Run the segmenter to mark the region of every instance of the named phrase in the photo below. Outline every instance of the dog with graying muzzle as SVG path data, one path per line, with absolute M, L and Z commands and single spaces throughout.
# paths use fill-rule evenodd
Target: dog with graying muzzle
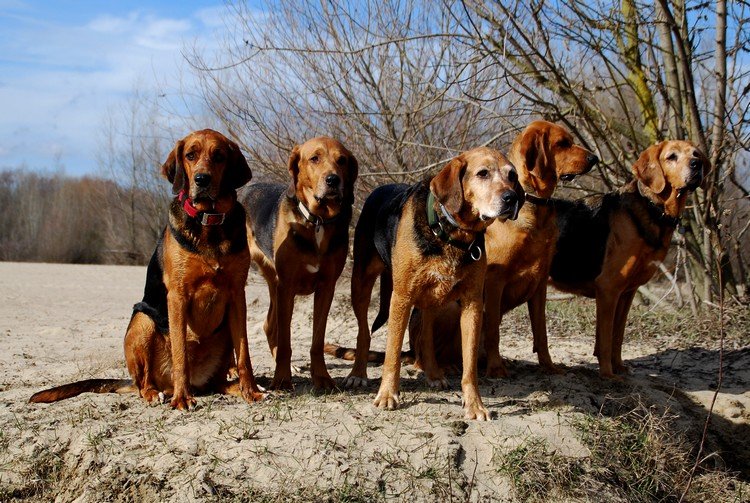
M 433 178 L 413 185 L 396 184 L 379 187 L 367 198 L 355 231 L 352 282 L 352 304 L 359 326 L 354 366 L 344 385 L 352 388 L 366 384 L 370 341 L 367 313 L 374 282 L 381 276 L 381 305 L 376 324 L 389 320 L 383 376 L 374 404 L 383 409 L 393 409 L 399 406 L 399 375 L 404 332 L 412 308 L 417 307 L 428 313 L 430 309 L 455 299 L 461 299 L 461 323 L 464 369 L 462 385 L 466 418 L 486 420 L 490 415 L 482 403 L 477 384 L 477 346 L 482 313 L 482 293 L 486 263 L 484 252 L 484 231 L 494 220 L 516 218 L 524 199 L 515 169 L 499 151 L 482 147 L 462 153 L 453 159 Z M 448 384 L 441 375 L 427 375 L 431 384 L 444 387 Z M 328 344 L 326 352 L 340 355 L 342 348 Z

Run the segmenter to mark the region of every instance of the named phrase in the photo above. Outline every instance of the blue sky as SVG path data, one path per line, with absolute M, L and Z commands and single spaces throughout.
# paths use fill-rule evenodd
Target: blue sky
M 119 1 L 80 1 L 0 0 L 0 154 L 0 169 L 24 166 L 32 171 L 63 170 L 69 175 L 96 174 L 96 154 L 102 142 L 101 128 L 107 116 L 127 102 L 135 87 L 146 92 L 168 88 L 176 78 L 190 79 L 181 52 L 184 47 L 195 45 L 208 53 L 218 48 L 226 7 L 221 0 Z

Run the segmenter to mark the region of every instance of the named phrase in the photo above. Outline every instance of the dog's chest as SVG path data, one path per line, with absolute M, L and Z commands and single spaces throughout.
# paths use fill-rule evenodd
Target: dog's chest
M 413 276 L 417 283 L 416 288 L 421 291 L 422 303 L 425 305 L 432 305 L 441 304 L 454 299 L 460 296 L 464 289 L 466 278 L 465 270 L 464 272 L 461 267 L 456 267 L 444 264 L 440 264 L 417 273 Z

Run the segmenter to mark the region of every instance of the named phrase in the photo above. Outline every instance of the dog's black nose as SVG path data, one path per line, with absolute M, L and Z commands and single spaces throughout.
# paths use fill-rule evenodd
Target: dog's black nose
M 599 159 L 596 155 L 592 154 L 589 154 L 586 159 L 589 165 L 592 166 L 596 165 L 599 161 Z
M 211 175 L 204 173 L 199 173 L 194 176 L 194 181 L 197 186 L 203 188 L 209 185 L 211 181 Z
M 502 199 L 506 204 L 511 205 L 518 201 L 518 196 L 515 191 L 509 190 L 510 191 L 506 191 L 502 196 Z
M 340 179 L 339 175 L 335 174 L 331 174 L 327 176 L 326 175 L 325 181 L 328 187 L 338 187 L 339 183 L 340 183 Z
M 696 171 L 702 169 L 702 162 L 698 159 L 691 159 L 689 163 L 689 166 L 691 170 Z

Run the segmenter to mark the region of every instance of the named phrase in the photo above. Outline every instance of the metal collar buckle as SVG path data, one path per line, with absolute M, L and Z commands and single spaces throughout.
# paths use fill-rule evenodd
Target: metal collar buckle
M 205 226 L 221 225 L 224 223 L 226 214 L 224 213 L 202 213 L 201 220 L 201 224 Z

